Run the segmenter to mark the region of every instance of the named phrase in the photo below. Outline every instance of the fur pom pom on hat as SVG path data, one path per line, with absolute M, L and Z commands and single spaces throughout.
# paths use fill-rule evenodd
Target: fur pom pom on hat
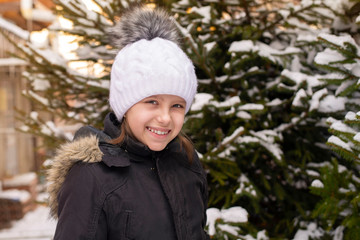
M 158 9 L 151 9 L 144 6 L 139 6 L 127 11 L 121 18 L 120 22 L 116 28 L 117 44 L 120 50 L 117 55 L 113 64 L 111 72 L 110 91 L 109 101 L 111 107 L 119 120 L 121 121 L 125 113 L 135 104 L 145 98 L 153 95 L 162 94 L 176 95 L 183 98 L 186 102 L 186 113 L 189 110 L 197 89 L 197 80 L 192 62 L 181 49 L 178 45 L 178 34 L 174 21 L 164 10 Z

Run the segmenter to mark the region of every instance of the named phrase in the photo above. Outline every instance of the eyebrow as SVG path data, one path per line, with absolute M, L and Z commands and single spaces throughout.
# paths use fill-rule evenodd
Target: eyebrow
M 143 99 L 146 99 L 144 100 L 149 99 L 154 99 L 163 101 L 165 99 L 160 95 L 153 95 L 149 96 Z M 184 100 L 184 99 L 180 97 L 176 100 L 172 101 L 172 103 L 178 103 L 186 105 L 186 100 Z M 174 96 L 176 96 L 175 94 Z
M 147 97 L 145 98 L 160 98 L 159 95 L 152 95 Z

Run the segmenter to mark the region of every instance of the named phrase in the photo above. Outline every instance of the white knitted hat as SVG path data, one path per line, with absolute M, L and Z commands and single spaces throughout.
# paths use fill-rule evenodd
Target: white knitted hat
M 109 101 L 112 109 L 120 122 L 125 113 L 135 104 L 145 98 L 153 95 L 162 94 L 176 95 L 183 98 L 186 102 L 186 113 L 189 110 L 197 90 L 197 80 L 192 62 L 180 48 L 178 45 L 171 40 L 165 39 L 152 33 L 152 37 L 139 37 L 135 40 L 124 46 L 118 53 L 113 64 L 111 72 L 110 91 Z M 164 19 L 168 22 L 172 19 Z M 156 25 L 159 30 L 161 26 Z M 144 9 L 148 13 L 148 9 Z M 130 18 L 134 19 L 134 15 Z

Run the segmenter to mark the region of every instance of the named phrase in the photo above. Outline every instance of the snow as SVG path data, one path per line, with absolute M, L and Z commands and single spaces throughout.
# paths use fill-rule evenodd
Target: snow
M 327 41 L 335 43 L 340 46 L 344 48 L 346 48 L 345 42 L 346 43 L 350 43 L 352 45 L 357 46 L 357 45 L 354 39 L 349 35 L 336 36 L 331 34 L 324 33 L 320 33 L 319 36 L 321 38 L 325 39 Z
M 259 139 L 251 136 L 245 136 L 240 138 L 236 141 L 241 144 L 243 143 L 247 144 L 252 143 L 259 143 L 260 141 Z
M 251 137 L 246 139 L 248 141 L 253 142 L 257 142 L 265 148 L 274 158 L 280 162 L 282 161 L 283 152 L 282 151 L 279 145 L 275 143 L 275 139 L 277 138 L 282 139 L 281 135 L 276 132 L 272 130 L 262 130 L 264 131 L 260 131 L 254 132 L 256 131 L 250 131 L 250 132 L 255 138 L 259 140 L 255 141 L 253 140 L 255 139 Z M 244 138 L 240 138 L 240 142 L 244 142 Z
M 347 108 L 345 108 L 346 98 L 342 97 L 336 97 L 332 95 L 329 95 L 322 99 L 319 105 L 318 111 L 324 113 L 331 113 L 336 112 L 343 111 Z
M 252 116 L 247 112 L 243 111 L 238 111 L 236 114 L 237 117 L 243 119 L 251 119 Z
M 306 98 L 307 97 L 306 93 L 304 89 L 300 89 L 296 94 L 294 99 L 292 103 L 292 106 L 297 107 L 303 107 L 302 99 Z
M 261 42 L 254 42 L 250 40 L 243 40 L 241 41 L 237 41 L 232 43 L 229 48 L 229 52 L 258 52 L 259 55 L 269 59 L 274 62 L 278 62 L 282 60 L 277 56 L 285 55 L 296 54 L 300 52 L 300 49 L 293 47 L 288 47 L 283 50 L 278 50 L 268 45 Z
M 355 76 L 359 77 L 360 75 L 360 65 L 358 64 L 354 65 L 354 66 L 351 70 L 351 71 Z M 358 60 L 357 63 L 359 63 Z
M 24 91 L 25 94 L 30 96 L 32 97 L 40 103 L 45 106 L 48 106 L 49 104 L 49 103 L 48 99 L 45 98 L 40 96 L 34 92 L 30 90 L 26 91 Z
M 1 17 L 0 18 L 0 28 L 6 29 L 8 31 L 12 33 L 25 40 L 27 40 L 29 38 L 30 34 L 28 31 L 24 30 L 16 25 L 8 21 Z
M 45 48 L 49 47 L 49 31 L 46 29 L 45 29 L 41 31 L 35 31 L 30 34 L 30 41 L 32 44 L 34 46 L 38 48 Z
M 316 179 L 317 180 L 314 180 L 311 184 L 312 187 L 321 188 L 325 187 L 324 186 L 324 185 L 320 180 Z
M 254 41 L 248 40 L 244 40 L 242 41 L 233 42 L 229 48 L 229 52 L 246 52 L 254 48 L 255 46 L 253 42 Z
M 344 13 L 344 6 L 350 6 L 350 4 L 349 0 L 325 0 L 324 3 L 331 8 L 337 11 L 343 10 L 340 12 Z M 309 2 L 312 0 L 302 0 L 305 1 Z
M 28 132 L 30 129 L 28 126 L 24 125 L 22 126 L 18 129 L 24 132 Z
M 354 140 L 360 143 L 360 133 L 357 133 L 353 138 Z
M 342 82 L 340 86 L 337 89 L 335 93 L 336 96 L 340 95 L 341 93 L 345 91 L 350 87 L 355 84 L 356 84 L 356 82 L 354 79 L 353 81 L 349 80 L 347 81 Z
M 211 105 L 216 107 L 217 108 L 224 108 L 231 107 L 238 103 L 240 103 L 240 99 L 239 96 L 235 96 L 228 99 L 222 102 L 220 102 L 213 100 L 212 101 L 213 97 L 211 94 L 203 93 L 200 93 L 196 94 L 194 101 L 191 107 L 191 110 L 194 111 L 198 111 L 202 109 L 205 105 Z
M 260 144 L 268 150 L 270 154 L 274 156 L 279 162 L 282 160 L 283 153 L 279 145 L 275 144 L 272 144 L 264 141 L 260 141 Z
M 314 62 L 321 65 L 327 65 L 332 62 L 340 61 L 344 60 L 344 57 L 338 52 L 334 50 L 328 48 L 323 51 L 324 52 L 319 52 L 315 57 Z
M 275 99 L 270 102 L 266 103 L 266 106 L 270 107 L 275 106 L 281 105 L 283 102 L 278 98 Z
M 50 64 L 56 66 L 56 65 L 63 66 L 65 69 L 67 65 L 67 64 L 64 58 L 63 59 L 60 55 L 49 49 L 37 49 L 36 47 L 37 46 L 32 46 L 35 51 L 36 48 L 36 53 L 43 57 L 41 58 L 48 60 Z
M 338 166 L 338 172 L 340 173 L 348 171 L 348 169 L 344 166 L 340 164 Z
M 37 121 L 38 119 L 38 112 L 34 111 L 33 110 L 30 114 L 30 116 L 33 120 Z
M 205 93 L 199 93 L 195 95 L 195 98 L 193 103 L 191 107 L 191 111 L 200 111 L 203 107 L 205 105 L 212 99 L 213 99 L 213 96 L 211 94 Z
M 323 235 L 323 231 L 317 227 L 316 223 L 309 223 L 308 225 L 307 223 L 306 229 L 302 230 L 301 229 L 297 231 L 297 232 L 295 235 L 293 240 L 304 240 L 321 238 Z
M 192 7 L 191 10 L 191 12 L 195 12 L 203 17 L 203 22 L 209 23 L 211 19 L 211 6 L 206 6 L 204 7 L 199 7 L 201 8 L 196 7 Z
M 56 124 L 52 121 L 46 121 L 46 123 L 45 124 L 41 126 L 41 132 L 46 135 L 50 135 L 54 134 L 55 137 L 67 137 L 68 140 L 70 140 L 72 139 L 72 135 L 69 135 L 65 133 L 61 127 L 54 125 Z
M 218 77 L 216 77 L 216 82 L 221 83 L 225 82 L 229 77 L 229 76 L 225 75 Z M 229 78 L 233 77 L 235 76 L 230 76 L 231 77 Z
M 186 6 L 190 4 L 189 1 L 190 0 L 181 0 L 179 1 L 175 4 L 181 5 L 185 5 Z
M 350 152 L 352 152 L 352 150 L 348 145 L 348 144 L 343 141 L 339 138 L 335 136 L 330 136 L 328 140 L 328 143 L 330 143 L 340 147 Z
M 234 149 L 230 146 L 227 146 L 228 145 L 232 142 L 234 142 L 237 137 L 243 133 L 244 129 L 245 128 L 241 126 L 237 128 L 231 135 L 224 138 L 220 145 L 220 147 L 222 147 L 226 146 L 228 147 L 224 149 L 226 150 L 218 155 L 220 156 L 218 157 L 227 157 L 225 156 L 230 155 L 231 150 L 233 150 Z M 218 149 L 219 148 L 214 148 L 212 151 L 212 152 L 216 152 Z
M 240 184 L 239 188 L 234 192 L 237 194 L 241 194 L 245 192 L 250 194 L 255 197 L 257 196 L 257 194 L 255 190 L 251 184 L 250 186 L 250 182 L 248 178 L 243 174 L 238 178 L 238 181 Z
M 35 91 L 44 91 L 50 88 L 51 86 L 49 81 L 48 80 L 36 79 L 32 82 L 33 87 Z
M 56 221 L 49 218 L 49 208 L 45 207 L 46 206 L 39 205 L 36 209 L 32 211 L 27 213 L 22 219 L 17 221 L 13 221 L 10 229 L 4 229 L 0 230 L 0 240 L 24 239 L 41 240 L 48 240 L 52 239 L 55 231 L 56 225 Z
M 207 209 L 206 213 L 207 215 L 207 221 L 206 225 L 208 226 L 209 230 L 208 232 L 210 236 L 211 236 L 215 235 L 216 231 L 215 226 L 219 219 L 223 220 L 226 223 L 244 223 L 248 221 L 248 214 L 247 212 L 244 208 L 237 206 L 228 209 L 224 209 L 220 210 L 216 208 L 211 208 Z M 227 227 L 225 227 L 223 223 L 222 228 L 230 231 L 234 230 Z
M 229 136 L 225 138 L 223 139 L 225 140 L 223 140 L 221 145 L 226 145 L 230 143 L 232 141 L 238 136 L 243 133 L 245 129 L 243 129 L 245 128 L 241 126 L 239 127 Z
M 342 133 L 345 133 L 356 134 L 356 131 L 347 125 L 341 122 L 341 121 L 337 121 L 333 123 L 330 128 L 331 129 L 338 131 Z
M 31 196 L 29 192 L 24 190 L 10 189 L 11 190 L 0 191 L 0 198 L 3 199 L 7 199 L 21 202 L 25 202 L 29 200 Z
M 260 111 L 264 109 L 264 106 L 262 104 L 258 104 L 248 103 L 250 104 L 245 104 L 239 107 L 238 109 L 240 110 L 255 111 Z
M 356 119 L 356 114 L 353 112 L 351 111 L 347 113 L 345 117 L 346 120 L 355 121 Z
M 227 232 L 231 234 L 236 236 L 237 234 L 238 236 L 238 231 L 240 230 L 239 227 L 233 226 L 226 224 L 218 224 L 219 229 L 222 231 Z
M 221 218 L 226 222 L 238 223 L 243 222 L 247 222 L 248 220 L 247 216 L 248 214 L 246 210 L 241 207 L 231 207 L 233 208 L 225 209 L 221 210 Z
M 30 182 L 31 182 L 38 178 L 37 177 L 36 173 L 32 172 L 23 174 L 7 179 L 3 180 L 3 186 L 8 188 L 13 187 L 22 186 L 26 185 Z
M 249 234 L 248 234 L 244 236 L 238 236 L 242 238 L 237 239 L 240 240 L 238 239 L 246 240 L 268 240 L 269 238 L 268 236 L 267 238 L 266 231 L 264 230 L 261 231 L 260 230 L 257 234 L 256 238 L 255 238 Z
M 323 85 L 323 83 L 317 79 L 319 79 L 319 76 L 312 76 L 299 72 L 293 71 L 287 70 L 289 69 L 284 69 L 281 74 L 281 76 L 283 76 L 293 81 L 295 81 L 296 85 L 296 89 L 304 82 L 306 82 L 308 87 L 310 88 L 317 87 Z
M 328 94 L 328 90 L 325 88 L 322 89 L 314 93 L 312 98 L 310 102 L 310 109 L 309 109 L 310 111 L 317 110 L 319 107 L 320 103 L 320 99 L 326 95 Z
M 27 65 L 27 62 L 18 58 L 17 58 L 11 57 L 13 58 L 0 58 L 0 66 L 16 66 Z
M 320 173 L 316 171 L 312 170 L 308 170 L 310 169 L 306 170 L 306 173 L 310 176 L 316 177 L 320 177 Z
M 309 35 L 308 33 L 302 34 L 300 33 L 297 37 L 297 41 L 313 42 L 317 41 L 317 36 L 313 35 Z
M 218 108 L 231 107 L 235 105 L 236 104 L 241 102 L 239 96 L 235 96 L 230 98 L 229 99 L 222 102 L 214 101 L 210 101 L 210 104 Z
M 207 43 L 203 46 L 205 47 L 207 52 L 210 52 L 213 48 L 214 50 L 214 47 L 218 44 L 215 42 L 209 42 L 211 43 Z

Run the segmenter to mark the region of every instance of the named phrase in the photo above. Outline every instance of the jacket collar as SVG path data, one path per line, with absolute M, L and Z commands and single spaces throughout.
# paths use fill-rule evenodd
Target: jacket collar
M 117 145 L 110 144 L 108 140 L 102 141 L 100 140 L 99 144 L 100 148 L 104 153 L 102 161 L 108 166 L 123 167 L 130 165 L 130 159 L 136 161 L 142 160 L 152 156 L 153 152 L 148 147 L 141 143 L 129 137 L 127 137 L 124 142 L 121 146 Z M 103 133 L 113 139 L 117 138 L 120 134 L 120 127 L 121 123 L 117 119 L 114 113 L 110 113 L 105 117 L 104 124 L 104 128 Z
M 111 112 L 107 114 L 103 122 L 104 124 L 104 128 L 103 132 L 107 135 L 112 139 L 113 139 L 117 138 L 120 134 L 120 126 L 121 124 L 117 119 L 114 113 Z

